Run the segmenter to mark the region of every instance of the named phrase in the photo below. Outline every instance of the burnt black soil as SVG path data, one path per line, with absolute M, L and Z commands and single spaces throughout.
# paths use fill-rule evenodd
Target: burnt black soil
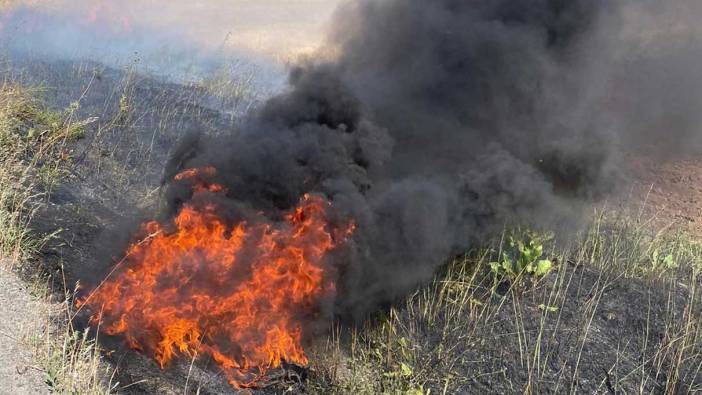
M 532 392 L 545 394 L 574 393 L 592 394 L 597 393 L 666 393 L 667 374 L 673 362 L 674 337 L 680 333 L 689 296 L 688 284 L 675 280 L 646 280 L 624 277 L 594 269 L 590 266 L 570 263 L 564 265 L 534 286 L 522 292 L 510 292 L 502 297 L 493 294 L 489 303 L 502 305 L 495 317 L 475 330 L 481 340 L 455 352 L 463 353 L 463 373 L 470 378 L 462 393 L 519 393 L 529 387 Z M 686 362 L 678 380 L 678 393 L 686 393 L 691 388 L 700 388 L 702 377 L 700 370 L 702 358 Z M 702 311 L 699 303 L 692 315 L 699 317 Z M 670 355 L 661 355 L 658 351 L 669 348 Z M 529 367 L 535 371 L 530 380 Z M 540 351 L 534 346 L 540 342 Z
M 191 88 L 91 63 L 26 61 L 13 64 L 12 78 L 28 84 L 45 86 L 44 97 L 55 108 L 67 108 L 79 98 L 78 119 L 98 118 L 86 128 L 86 136 L 72 147 L 74 165 L 52 192 L 48 203 L 36 217 L 35 230 L 46 235 L 61 230 L 45 249 L 43 258 L 36 262 L 41 270 L 56 279 L 66 278 L 70 289 L 78 282 L 89 285 L 96 284 L 123 250 L 136 223 L 155 214 L 158 203 L 162 173 L 170 151 L 181 137 L 188 133 L 216 133 L 233 128 L 233 117 L 203 105 L 207 96 Z M 489 324 L 476 322 L 482 340 L 453 351 L 461 354 L 460 374 L 469 380 L 460 393 L 521 393 L 529 381 L 526 359 L 535 358 L 522 353 L 541 336 L 540 370 L 530 385 L 533 393 L 664 393 L 666 357 L 660 358 L 661 369 L 651 370 L 652 353 L 671 341 L 671 317 L 682 317 L 688 290 L 681 282 L 624 278 L 583 265 L 565 263 L 559 270 L 525 292 L 485 295 L 485 302 L 504 305 Z M 127 349 L 121 341 L 103 337 L 101 341 L 108 352 L 104 358 L 117 370 L 114 380 L 123 394 L 182 394 L 187 383 L 188 392 L 204 394 L 236 393 L 226 382 L 212 361 L 198 361 L 192 369 L 187 359 L 161 370 L 152 359 Z M 679 379 L 681 389 L 702 387 L 699 365 L 702 361 L 689 361 Z M 558 310 L 544 316 L 543 305 L 554 287 L 563 287 Z M 422 347 L 433 348 L 439 335 L 427 326 Z M 283 388 L 273 387 L 260 393 L 281 393 Z M 292 392 L 304 393 L 304 386 L 294 386 Z

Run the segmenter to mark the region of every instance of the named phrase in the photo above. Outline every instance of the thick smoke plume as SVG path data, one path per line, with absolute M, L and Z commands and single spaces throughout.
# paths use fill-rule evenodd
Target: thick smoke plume
M 291 71 L 288 90 L 267 102 L 238 129 L 220 138 L 193 137 L 184 143 L 171 162 L 166 179 L 182 168 L 213 165 L 220 171 L 218 181 L 228 186 L 231 207 L 247 206 L 273 217 L 295 204 L 305 192 L 323 194 L 333 202 L 334 215 L 358 223 L 352 247 L 334 262 L 340 272 L 338 311 L 355 317 L 380 303 L 390 301 L 426 281 L 447 258 L 516 224 L 554 229 L 574 227 L 585 203 L 597 199 L 620 184 L 624 155 L 650 146 L 668 133 L 675 138 L 657 148 L 657 154 L 676 154 L 698 140 L 700 89 L 685 89 L 685 83 L 699 84 L 699 68 L 692 68 L 699 46 L 659 35 L 654 39 L 679 43 L 679 48 L 668 45 L 654 54 L 640 31 L 618 29 L 626 19 L 633 27 L 647 15 L 662 15 L 654 4 L 584 0 L 497 0 L 493 1 L 419 0 L 353 1 L 338 11 L 329 43 L 338 55 L 333 61 L 308 62 Z M 170 185 L 166 196 L 171 211 L 189 197 L 183 186 Z
M 291 71 L 289 90 L 271 99 L 232 133 L 214 138 L 195 136 L 183 143 L 166 172 L 166 181 L 181 169 L 211 165 L 218 169 L 217 182 L 228 186 L 231 210 L 254 209 L 274 218 L 297 203 L 304 193 L 324 194 L 331 200 L 338 221 L 353 219 L 358 226 L 351 248 L 334 262 L 340 274 L 338 311 L 355 317 L 382 302 L 390 301 L 427 280 L 450 255 L 494 235 L 510 224 L 551 225 L 573 218 L 583 200 L 601 195 L 615 179 L 613 156 L 615 132 L 602 112 L 601 93 L 607 79 L 595 76 L 611 62 L 605 26 L 611 15 L 605 1 L 516 1 L 395 0 L 355 2 L 339 9 L 330 42 L 339 55 L 332 61 L 308 62 Z M 168 187 L 167 199 L 170 212 L 189 199 L 189 189 L 178 183 Z

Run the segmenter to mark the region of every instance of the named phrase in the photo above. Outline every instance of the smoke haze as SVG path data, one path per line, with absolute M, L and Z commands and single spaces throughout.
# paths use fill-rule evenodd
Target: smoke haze
M 138 63 L 139 70 L 176 80 L 195 79 L 205 76 L 224 64 L 236 62 L 244 72 L 254 71 L 260 83 L 257 90 L 279 90 L 284 83 L 284 65 L 303 54 L 309 53 L 319 46 L 325 24 L 337 1 L 303 0 L 215 1 L 85 0 L 0 1 L 0 50 L 45 59 L 96 60 L 114 67 L 133 66 Z
M 106 0 L 44 0 L 40 1 L 12 1 L 0 3 L 0 9 L 3 15 L 0 19 L 6 27 L 5 34 L 9 34 L 15 30 L 21 34 L 23 40 L 36 40 L 36 45 L 71 47 L 75 51 L 85 44 L 106 47 L 115 45 L 139 49 L 139 42 L 167 47 L 177 45 L 180 40 L 200 49 L 215 49 L 223 46 L 227 49 L 237 49 L 273 57 L 287 58 L 301 52 L 311 51 L 319 45 L 325 23 L 338 2 L 315 0 L 265 0 L 253 1 L 245 0 L 223 1 L 157 1 L 135 0 L 116 1 Z M 62 30 L 66 32 L 73 31 L 74 36 L 64 40 L 40 41 L 41 31 L 51 31 L 61 37 Z

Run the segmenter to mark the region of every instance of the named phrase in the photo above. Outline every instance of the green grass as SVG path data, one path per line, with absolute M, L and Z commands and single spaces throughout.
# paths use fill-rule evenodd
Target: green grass
M 0 230 L 0 252 L 4 257 L 16 260 L 26 257 L 37 251 L 40 243 L 35 240 L 29 229 L 29 224 L 33 212 L 36 208 L 34 199 L 39 192 L 35 190 L 34 177 L 37 166 L 33 159 L 34 148 L 39 148 L 34 127 L 39 127 L 40 118 L 47 118 L 46 114 L 39 110 L 31 92 L 12 86 L 5 85 L 0 87 Z
M 32 217 L 44 198 L 50 194 L 59 179 L 66 174 L 71 157 L 68 144 L 82 137 L 86 121 L 76 121 L 74 118 L 75 106 L 63 112 L 49 109 L 40 101 L 40 90 L 24 88 L 6 83 L 0 86 L 0 230 L 0 255 L 15 260 L 25 259 L 38 251 L 45 239 L 31 234 L 29 226 Z

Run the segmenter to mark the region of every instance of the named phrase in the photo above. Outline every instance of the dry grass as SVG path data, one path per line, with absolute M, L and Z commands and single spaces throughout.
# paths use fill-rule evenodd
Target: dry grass
M 44 321 L 43 326 L 44 330 L 30 337 L 36 361 L 41 368 L 45 375 L 45 382 L 50 392 L 63 394 L 90 395 L 107 394 L 112 393 L 116 386 L 112 384 L 112 369 L 102 362 L 102 351 L 98 345 L 97 340 L 86 331 L 77 330 L 72 321 L 73 313 L 72 293 L 65 292 L 59 302 L 55 302 L 59 293 L 51 290 L 52 281 L 45 282 L 37 281 L 35 287 L 37 296 L 42 300 L 48 301 L 48 308 L 43 315 Z
M 70 160 L 67 144 L 80 136 L 86 123 L 74 121 L 74 108 L 61 112 L 49 110 L 37 98 L 40 92 L 5 83 L 0 86 L 0 257 L 16 266 L 36 256 L 44 243 L 55 234 L 37 235 L 30 229 L 32 218 L 36 211 L 46 200 L 59 178 L 63 175 Z M 78 394 L 100 394 L 109 392 L 103 382 L 104 373 L 99 351 L 94 340 L 88 338 L 87 333 L 76 331 L 70 320 L 71 303 L 70 294 L 61 292 L 66 296 L 58 303 L 52 301 L 55 292 L 51 292 L 46 280 L 34 280 L 34 297 L 43 302 L 41 315 L 44 321 L 41 332 L 28 335 L 34 350 L 37 363 L 45 374 L 48 390 L 55 393 Z
M 52 111 L 44 107 L 38 99 L 39 91 L 28 89 L 5 83 L 0 86 L 0 230 L 0 253 L 6 258 L 12 258 L 16 261 L 27 258 L 38 251 L 43 240 L 37 240 L 36 235 L 31 234 L 29 224 L 34 213 L 45 197 L 50 194 L 58 179 L 64 175 L 71 156 L 67 148 L 68 143 L 82 136 L 85 121 L 79 122 L 75 121 L 73 108 L 65 112 Z
M 581 239 L 568 248 L 552 249 L 545 254 L 561 265 L 544 278 L 530 278 L 524 282 L 510 281 L 506 289 L 504 279 L 492 280 L 489 262 L 500 255 L 499 246 L 467 255 L 451 263 L 435 281 L 380 317 L 374 317 L 352 331 L 335 330 L 325 345 L 314 351 L 310 387 L 315 393 L 410 394 L 447 394 L 486 391 L 496 393 L 695 393 L 702 390 L 702 313 L 699 302 L 702 265 L 702 246 L 669 228 L 652 234 L 649 224 L 601 215 Z M 640 331 L 618 333 L 614 323 L 630 314 L 643 317 L 640 323 L 621 322 L 620 329 L 640 324 Z M 647 288 L 658 287 L 659 299 L 636 297 Z M 584 380 L 602 380 L 584 385 Z M 661 301 L 663 305 L 649 305 Z

